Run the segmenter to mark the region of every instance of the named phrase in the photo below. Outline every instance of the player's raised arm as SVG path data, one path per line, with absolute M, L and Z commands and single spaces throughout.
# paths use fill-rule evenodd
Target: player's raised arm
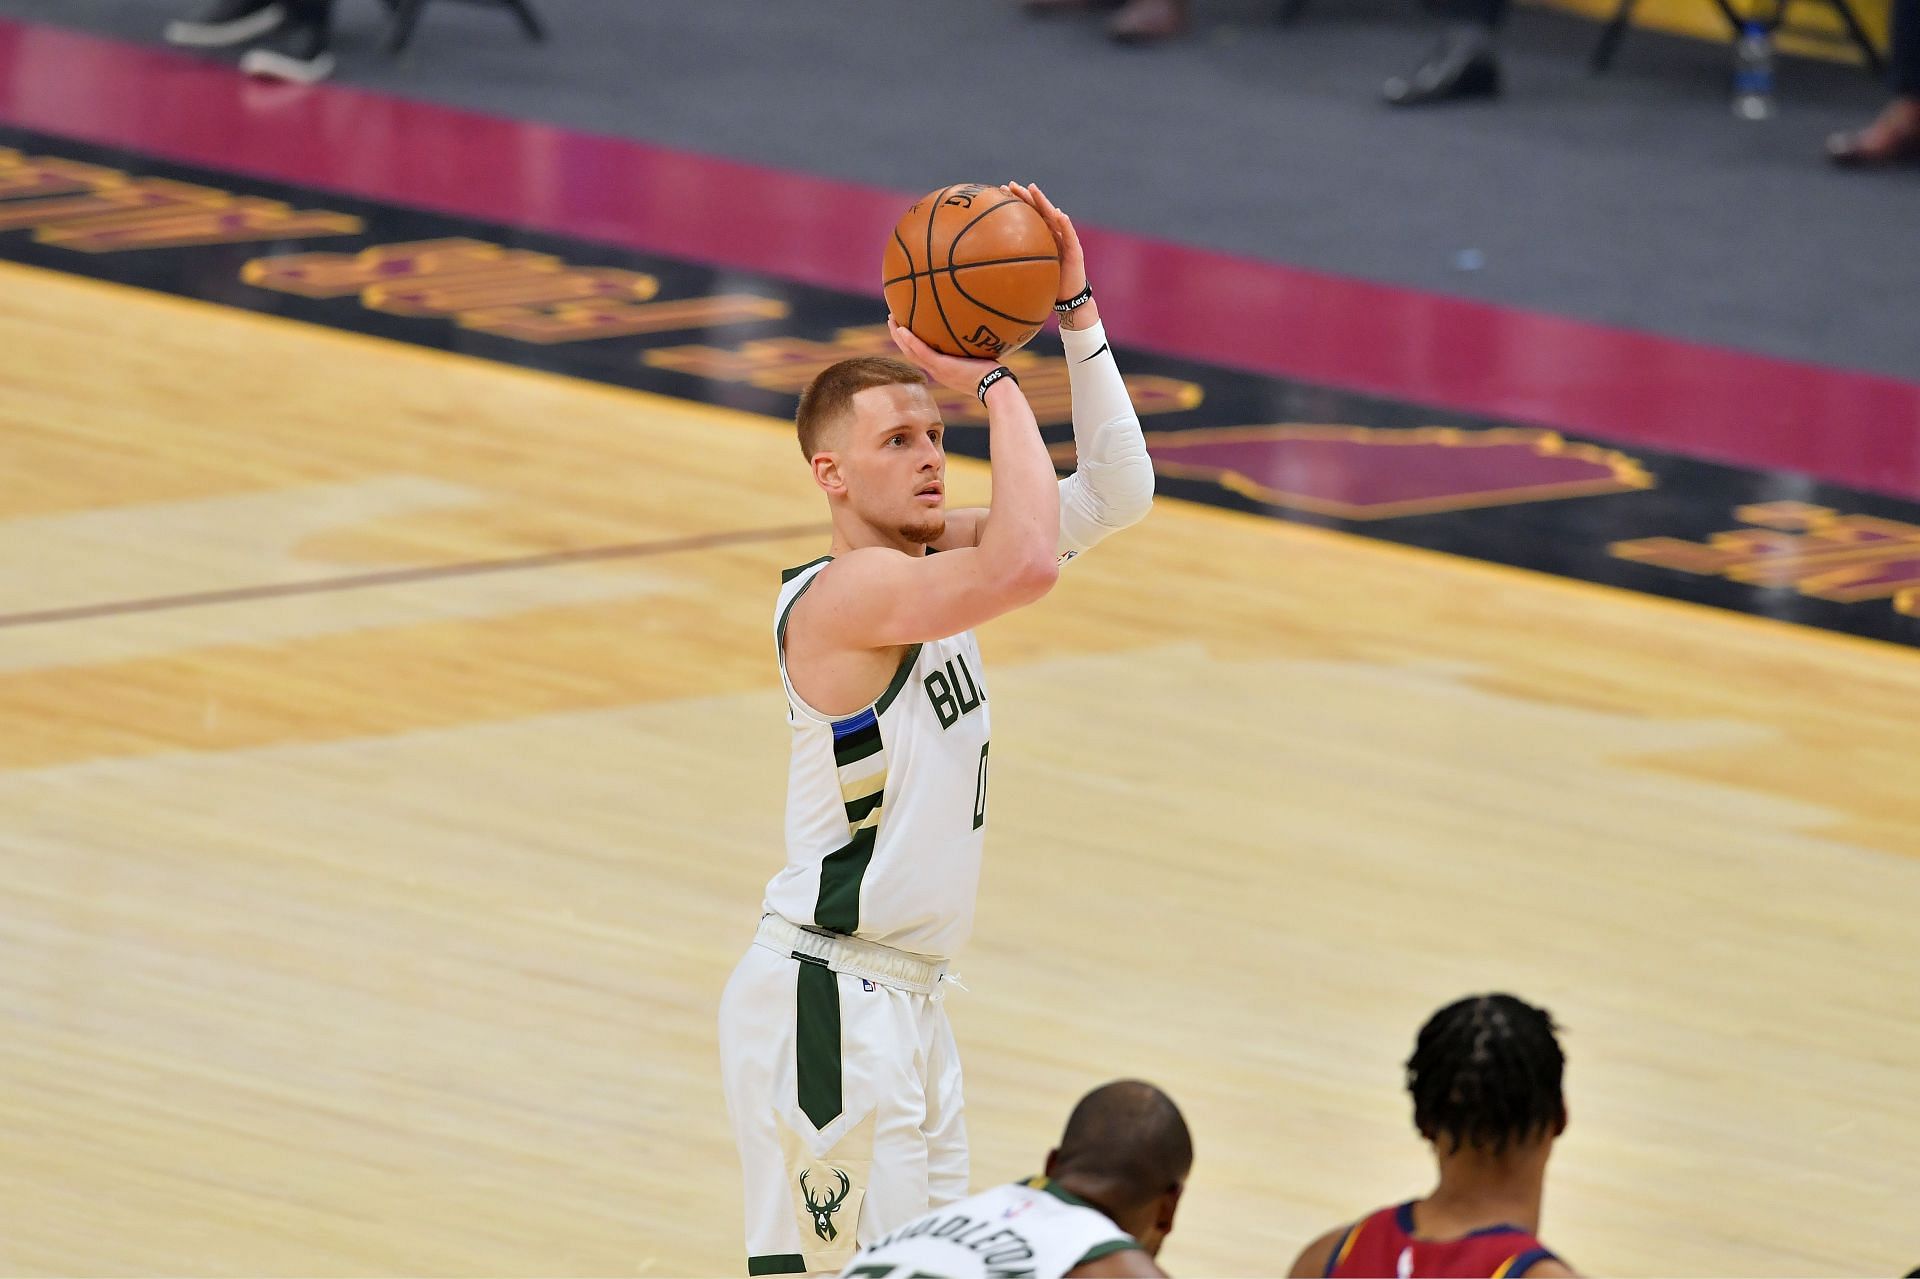
M 980 395 L 988 412 L 993 514 L 981 527 L 978 544 L 922 556 L 881 545 L 851 550 L 822 575 L 806 602 L 809 626 L 834 645 L 852 648 L 877 648 L 932 640 L 958 633 L 1046 595 L 1057 577 L 1058 492 L 1052 465 L 1030 406 L 1013 377 L 995 362 L 951 357 L 935 351 L 890 320 L 889 328 L 904 353 L 942 386 Z M 944 455 L 935 441 L 914 474 L 929 477 L 916 498 L 943 473 Z M 927 448 L 927 424 L 910 420 L 899 423 L 910 438 L 903 447 Z
M 1058 552 L 1063 561 L 1146 517 L 1154 492 L 1154 472 L 1138 418 L 1112 353 L 1088 284 L 1084 253 L 1072 222 L 1036 185 L 1012 183 L 1004 188 L 1039 212 L 1054 237 L 1060 256 L 1060 285 L 1055 310 L 1060 314 L 1061 338 L 1069 368 L 1076 461 L 1075 472 L 1060 482 L 1060 522 Z

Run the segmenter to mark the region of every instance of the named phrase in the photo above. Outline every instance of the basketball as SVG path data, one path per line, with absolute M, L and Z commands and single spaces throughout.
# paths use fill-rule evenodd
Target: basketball
M 883 254 L 883 292 L 893 318 L 939 352 L 973 358 L 998 359 L 1031 340 L 1051 313 L 1059 282 L 1058 249 L 1042 216 L 1020 198 L 989 185 L 965 184 L 940 188 L 912 204 L 897 224 Z

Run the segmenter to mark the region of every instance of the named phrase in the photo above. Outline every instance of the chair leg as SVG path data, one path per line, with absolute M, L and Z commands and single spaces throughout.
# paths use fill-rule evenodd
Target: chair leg
M 389 54 L 397 55 L 404 51 L 424 9 L 426 0 L 392 0 L 394 13 L 388 47 Z
M 1621 0 L 1614 15 L 1604 30 L 1590 58 L 1590 69 L 1593 74 L 1604 74 L 1610 67 L 1620 42 L 1629 26 L 1636 0 Z
M 1845 0 L 1829 0 L 1837 11 L 1850 37 L 1861 51 L 1872 74 L 1878 78 L 1885 74 L 1884 61 L 1864 30 L 1850 4 Z
M 546 40 L 546 33 L 534 12 L 528 0 L 504 0 L 508 7 L 514 12 L 529 40 L 538 42 Z
M 1729 24 L 1731 35 L 1737 39 L 1748 21 L 1759 21 L 1770 32 L 1777 29 L 1784 17 L 1786 7 L 1784 0 L 1775 7 L 1774 13 L 1770 21 L 1745 16 L 1734 10 L 1729 0 L 1713 0 L 1725 20 Z

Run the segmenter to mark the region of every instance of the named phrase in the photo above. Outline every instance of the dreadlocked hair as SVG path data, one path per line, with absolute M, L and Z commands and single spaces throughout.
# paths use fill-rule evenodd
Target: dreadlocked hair
M 1443 1136 L 1450 1142 L 1447 1154 L 1467 1145 L 1496 1156 L 1545 1132 L 1556 1134 L 1564 1127 L 1566 1115 L 1562 1087 L 1564 1056 L 1555 1036 L 1556 1026 L 1550 1014 L 1511 995 L 1498 993 L 1464 998 L 1436 1012 L 1419 1031 L 1414 1051 L 1407 1063 L 1407 1085 L 1413 1099 L 1415 1125 L 1424 1137 L 1438 1144 Z

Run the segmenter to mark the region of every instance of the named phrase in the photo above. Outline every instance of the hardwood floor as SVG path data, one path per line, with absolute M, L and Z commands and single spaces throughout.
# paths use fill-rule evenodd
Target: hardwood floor
M 817 554 L 825 526 L 785 424 L 0 265 L 0 424 L 9 481 L 0 491 L 0 1133 L 0 1268 L 15 1273 L 273 1275 L 734 1274 L 740 1266 L 737 1171 L 717 1083 L 714 1006 L 778 860 L 786 742 L 769 634 L 778 569 Z M 1733 1275 L 1898 1274 L 1918 1263 L 1919 1142 L 1920 662 L 1907 650 L 1166 501 L 1146 524 L 1072 565 L 1051 598 L 982 631 L 996 724 L 993 808 L 979 929 L 950 1006 L 967 1069 L 976 1186 L 1033 1172 L 1080 1092 L 1121 1074 L 1157 1080 L 1189 1111 L 1199 1159 L 1165 1265 L 1176 1274 L 1276 1273 L 1319 1230 L 1427 1185 L 1399 1074 L 1420 1020 L 1458 994 L 1502 988 L 1549 1006 L 1564 1024 L 1572 1124 L 1550 1171 L 1545 1237 L 1589 1273 Z M 985 496 L 985 467 L 954 461 L 955 503 Z

